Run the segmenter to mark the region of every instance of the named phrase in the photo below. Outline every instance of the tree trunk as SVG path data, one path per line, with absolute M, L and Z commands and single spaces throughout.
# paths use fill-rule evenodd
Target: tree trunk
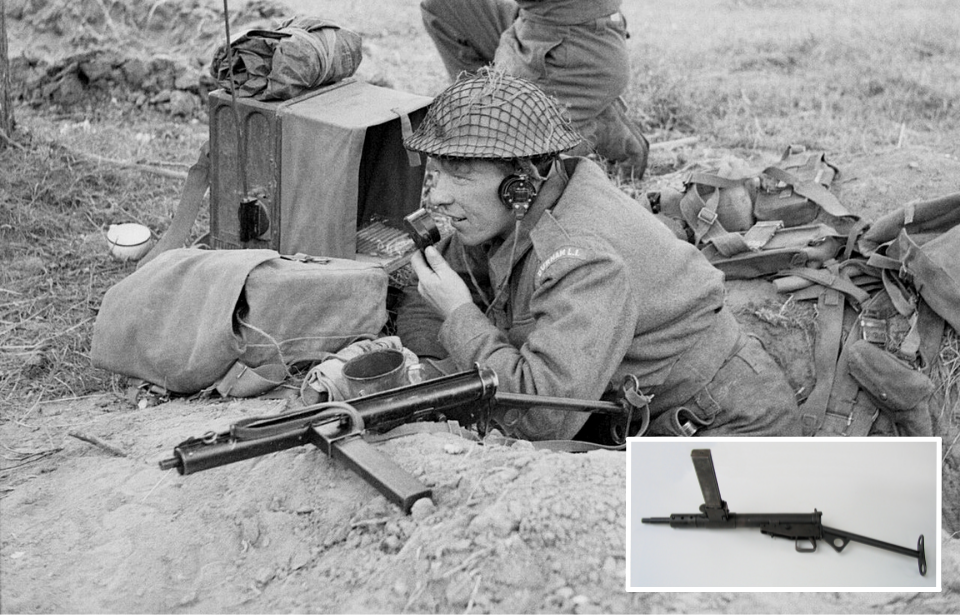
M 8 140 L 12 138 L 13 127 L 14 123 L 11 105 L 11 96 L 10 73 L 6 33 L 5 10 L 6 12 L 5 0 L 0 0 L 0 151 L 8 146 Z

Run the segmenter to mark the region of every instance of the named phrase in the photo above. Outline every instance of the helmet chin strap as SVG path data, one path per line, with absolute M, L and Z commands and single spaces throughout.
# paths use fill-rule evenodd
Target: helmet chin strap
M 509 282 L 511 278 L 514 265 L 514 260 L 516 253 L 520 228 L 523 216 L 518 214 L 515 219 L 512 244 L 509 260 L 509 268 L 505 277 L 498 287 L 492 302 L 489 303 L 484 313 L 485 317 L 497 305 L 502 297 L 509 287 Z

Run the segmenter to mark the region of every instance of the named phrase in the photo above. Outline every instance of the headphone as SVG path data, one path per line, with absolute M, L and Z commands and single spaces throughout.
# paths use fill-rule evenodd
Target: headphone
M 504 206 L 513 211 L 518 220 L 524 217 L 538 193 L 537 187 L 531 182 L 528 173 L 518 172 L 505 177 L 498 189 L 498 195 Z

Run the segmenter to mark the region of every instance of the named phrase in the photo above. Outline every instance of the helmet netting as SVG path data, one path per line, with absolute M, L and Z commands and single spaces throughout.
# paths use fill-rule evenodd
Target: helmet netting
M 440 157 L 499 159 L 527 158 L 558 153 L 576 146 L 582 140 L 563 116 L 556 102 L 530 82 L 490 69 L 484 69 L 476 74 L 461 80 L 444 90 L 435 100 L 418 129 L 403 145 L 409 149 Z

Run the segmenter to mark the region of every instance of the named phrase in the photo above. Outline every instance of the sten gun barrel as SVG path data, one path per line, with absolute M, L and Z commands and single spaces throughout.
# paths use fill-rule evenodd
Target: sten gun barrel
M 916 550 L 822 525 L 821 520 L 822 512 L 816 510 L 812 513 L 777 513 L 741 514 L 729 512 L 727 504 L 720 496 L 720 494 L 710 449 L 694 449 L 691 454 L 705 502 L 700 506 L 701 514 L 672 514 L 668 517 L 641 518 L 643 524 L 668 524 L 674 528 L 730 529 L 744 527 L 760 529 L 761 533 L 776 537 L 795 539 L 795 549 L 799 552 L 815 552 L 818 540 L 826 541 L 838 552 L 842 551 L 849 542 L 853 541 L 916 558 L 920 574 L 925 576 L 927 569 L 923 534 L 919 536 Z

